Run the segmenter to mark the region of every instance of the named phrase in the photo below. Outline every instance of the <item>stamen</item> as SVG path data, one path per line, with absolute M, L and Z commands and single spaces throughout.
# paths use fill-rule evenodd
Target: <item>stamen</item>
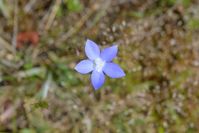
M 98 58 L 97 59 L 96 58 L 94 62 L 95 64 L 95 70 L 99 72 L 102 72 L 102 70 L 105 64 L 105 61 L 101 60 L 103 59 Z

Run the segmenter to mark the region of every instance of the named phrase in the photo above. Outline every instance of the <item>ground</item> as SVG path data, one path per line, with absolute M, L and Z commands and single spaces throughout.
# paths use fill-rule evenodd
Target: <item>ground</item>
M 199 129 L 199 25 L 199 0 L 47 0 L 43 1 L 35 0 L 1 0 L 0 5 L 0 104 L 0 132 L 33 133 L 131 133 L 198 133 Z M 106 77 L 106 83 L 100 90 L 94 91 L 91 85 L 89 75 L 81 75 L 74 70 L 74 66 L 81 60 L 85 58 L 84 48 L 86 39 L 90 39 L 94 41 L 102 48 L 108 47 L 117 44 L 119 49 L 117 58 L 114 61 L 124 69 L 126 76 L 120 79 L 113 79 Z

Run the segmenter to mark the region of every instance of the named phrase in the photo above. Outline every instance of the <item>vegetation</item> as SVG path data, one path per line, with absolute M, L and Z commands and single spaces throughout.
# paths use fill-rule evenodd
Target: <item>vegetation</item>
M 198 36 L 199 30 L 199 2 L 195 0 L 77 0 L 0 0 L 0 106 L 0 132 L 11 133 L 106 133 L 199 133 L 199 40 Z M 122 67 L 126 74 L 125 78 L 119 79 L 114 79 L 106 78 L 106 84 L 100 89 L 95 92 L 90 84 L 90 77 L 87 75 L 81 75 L 74 70 L 74 66 L 81 60 L 85 58 L 84 47 L 87 38 L 94 40 L 99 46 L 104 48 L 116 43 L 119 48 L 119 55 L 114 61 Z

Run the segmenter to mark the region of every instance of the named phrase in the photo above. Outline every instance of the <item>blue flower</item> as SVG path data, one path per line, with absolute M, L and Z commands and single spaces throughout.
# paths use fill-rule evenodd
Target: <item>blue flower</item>
M 83 74 L 87 74 L 91 72 L 92 72 L 91 77 L 91 81 L 93 86 L 95 90 L 99 89 L 104 83 L 105 81 L 105 77 L 104 73 L 110 77 L 113 78 L 120 78 L 124 76 L 125 76 L 125 74 L 121 68 L 116 64 L 112 62 L 113 58 L 115 58 L 117 54 L 118 49 L 117 45 L 114 45 L 110 47 L 103 49 L 101 53 L 99 48 L 96 43 L 90 40 L 87 40 L 86 43 L 85 48 L 85 52 L 88 58 L 88 59 L 80 61 L 75 67 L 75 70 L 80 73 Z

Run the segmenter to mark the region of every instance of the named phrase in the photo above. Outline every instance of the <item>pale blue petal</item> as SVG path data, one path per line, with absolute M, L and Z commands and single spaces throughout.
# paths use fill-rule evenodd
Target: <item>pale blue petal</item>
M 94 65 L 92 61 L 88 60 L 82 60 L 82 61 L 78 63 L 75 67 L 75 70 L 82 74 L 86 74 L 90 72 L 94 69 Z
M 105 79 L 105 76 L 103 72 L 93 71 L 91 75 L 91 81 L 93 86 L 95 90 L 99 89 L 104 83 Z
M 119 46 L 115 45 L 114 46 L 106 48 L 103 50 L 102 49 L 101 55 L 100 55 L 103 60 L 108 61 L 112 61 L 112 59 L 116 57 L 118 49 L 118 47 Z
M 103 69 L 104 73 L 110 77 L 113 78 L 119 78 L 125 76 L 125 75 L 124 71 L 120 68 L 120 66 L 114 63 L 106 63 L 106 64 Z
M 100 55 L 100 50 L 96 43 L 90 40 L 88 40 L 86 41 L 85 52 L 86 54 L 89 59 L 93 60 L 99 57 Z

